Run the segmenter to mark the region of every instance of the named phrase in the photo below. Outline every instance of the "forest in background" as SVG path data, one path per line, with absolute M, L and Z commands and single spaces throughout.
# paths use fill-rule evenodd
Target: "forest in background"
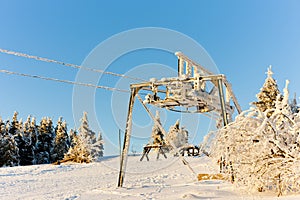
M 40 164 L 59 163 L 64 160 L 82 163 L 83 162 L 87 163 L 97 160 L 103 156 L 104 145 L 101 132 L 96 136 L 95 132 L 91 130 L 89 126 L 86 112 L 84 112 L 81 120 L 81 124 L 78 130 L 71 129 L 68 134 L 67 123 L 63 121 L 61 116 L 54 127 L 52 118 L 46 117 L 42 118 L 38 125 L 34 117 L 28 116 L 27 120 L 23 123 L 22 120 L 18 120 L 18 112 L 14 112 L 13 116 L 11 120 L 3 121 L 0 117 L 0 167 L 7 166 L 20 166 Z

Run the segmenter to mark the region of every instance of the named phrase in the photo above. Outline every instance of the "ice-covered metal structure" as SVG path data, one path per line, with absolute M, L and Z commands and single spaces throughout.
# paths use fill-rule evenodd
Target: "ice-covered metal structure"
M 228 124 L 235 107 L 238 113 L 240 113 L 241 109 L 228 81 L 223 74 L 214 74 L 189 58 L 179 51 L 175 53 L 178 59 L 178 76 L 171 78 L 164 78 L 160 80 L 152 79 L 148 82 L 144 82 L 130 85 L 131 93 L 129 103 L 128 113 L 123 148 L 121 156 L 120 169 L 118 183 L 118 187 L 122 187 L 124 182 L 125 170 L 127 163 L 128 150 L 130 142 L 132 122 L 132 114 L 134 103 L 137 96 L 139 100 L 141 100 L 138 92 L 145 91 L 149 92 L 143 101 L 141 101 L 147 112 L 151 115 L 145 104 L 149 104 L 177 112 L 198 113 L 204 113 L 215 119 L 221 118 L 224 126 Z M 154 123 L 156 123 L 153 117 Z

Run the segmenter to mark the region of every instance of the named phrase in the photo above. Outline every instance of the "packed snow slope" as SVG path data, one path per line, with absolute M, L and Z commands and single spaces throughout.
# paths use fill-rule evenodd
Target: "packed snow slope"
M 197 177 L 186 167 L 178 157 L 172 157 L 168 154 L 168 159 L 161 158 L 156 161 L 156 154 L 150 155 L 150 161 L 139 161 L 140 156 L 129 156 L 128 160 L 127 171 L 123 188 L 118 188 L 117 184 L 119 164 L 120 160 L 119 157 L 104 157 L 101 161 L 88 164 L 65 163 L 61 165 L 50 165 L 52 164 L 41 165 L 0 168 L 0 199 L 59 199 L 135 199 L 223 199 L 286 199 L 293 200 L 300 199 L 300 195 L 294 196 L 277 197 L 273 194 L 249 194 L 245 191 L 235 189 L 232 183 L 219 180 L 201 181 L 197 181 Z M 186 158 L 196 173 L 217 173 L 218 169 L 216 164 L 206 157 L 188 157 Z

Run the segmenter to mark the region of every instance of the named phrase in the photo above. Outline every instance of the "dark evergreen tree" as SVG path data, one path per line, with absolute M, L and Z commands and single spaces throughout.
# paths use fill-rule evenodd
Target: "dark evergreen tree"
M 0 138 L 0 167 L 5 166 L 11 166 L 9 167 L 18 166 L 19 164 L 19 151 L 16 143 L 13 136 L 9 133 L 10 122 L 8 120 L 5 125 L 1 119 L 0 125 L 0 129 L 1 133 Z
M 67 130 L 67 125 L 65 121 L 63 123 L 62 118 L 63 117 L 60 117 L 57 123 L 57 125 L 55 129 L 55 136 L 56 134 L 54 148 L 52 153 L 53 161 L 58 161 L 63 159 L 65 154 L 67 153 L 70 146 L 69 135 L 68 137 Z
M 71 129 L 69 134 L 70 142 L 70 147 L 72 147 L 76 144 L 74 142 L 75 140 L 76 135 L 77 137 L 77 132 L 72 129 Z
M 38 132 L 36 148 L 36 158 L 37 164 L 44 164 L 52 162 L 51 155 L 51 154 L 53 151 L 55 134 L 54 133 L 52 122 L 53 121 L 49 118 L 43 118 L 40 123 L 40 125 L 38 128 Z
M 15 111 L 13 116 L 12 121 L 8 126 L 7 124 L 8 131 L 11 135 L 15 136 L 16 134 L 17 136 L 20 131 L 19 128 L 19 123 L 17 119 L 18 114 L 19 113 Z
M 18 119 L 18 112 L 15 111 L 13 116 L 12 121 L 9 127 L 9 132 L 13 138 L 17 145 L 18 149 L 18 156 L 17 158 L 20 162 L 21 157 L 23 154 L 24 142 L 22 128 L 23 130 L 22 118 L 19 123 Z
M 38 128 L 36 124 L 36 119 L 33 117 L 31 120 L 29 127 L 28 133 L 29 131 L 31 134 L 31 140 L 32 144 L 34 147 L 34 148 L 36 147 L 37 139 L 38 132 Z
M 294 97 L 291 103 L 290 102 L 291 111 L 294 113 L 298 113 L 299 111 L 299 106 L 297 105 L 296 94 L 295 92 Z
M 0 120 L 0 167 L 2 167 L 3 166 L 5 162 L 4 157 L 4 146 L 5 142 L 4 137 L 6 134 L 6 126 L 1 117 Z
M 35 154 L 34 156 L 35 145 L 36 144 L 32 143 L 32 137 L 31 120 L 30 122 L 31 118 L 29 115 L 26 121 L 23 126 L 23 136 L 22 143 L 17 145 L 19 146 L 20 161 L 20 165 L 31 165 L 35 164 Z

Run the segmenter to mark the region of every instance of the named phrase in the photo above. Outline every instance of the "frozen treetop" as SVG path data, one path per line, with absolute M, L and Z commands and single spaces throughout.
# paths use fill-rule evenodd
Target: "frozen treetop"
M 271 64 L 268 68 L 268 71 L 266 73 L 268 76 L 268 78 L 272 78 L 273 72 L 272 73 L 272 68 Z
M 88 122 L 87 116 L 87 112 L 83 112 L 83 118 L 82 116 L 81 121 L 83 124 L 87 124 Z
M 15 111 L 13 117 L 13 122 L 17 122 L 17 117 L 18 113 L 19 112 Z

